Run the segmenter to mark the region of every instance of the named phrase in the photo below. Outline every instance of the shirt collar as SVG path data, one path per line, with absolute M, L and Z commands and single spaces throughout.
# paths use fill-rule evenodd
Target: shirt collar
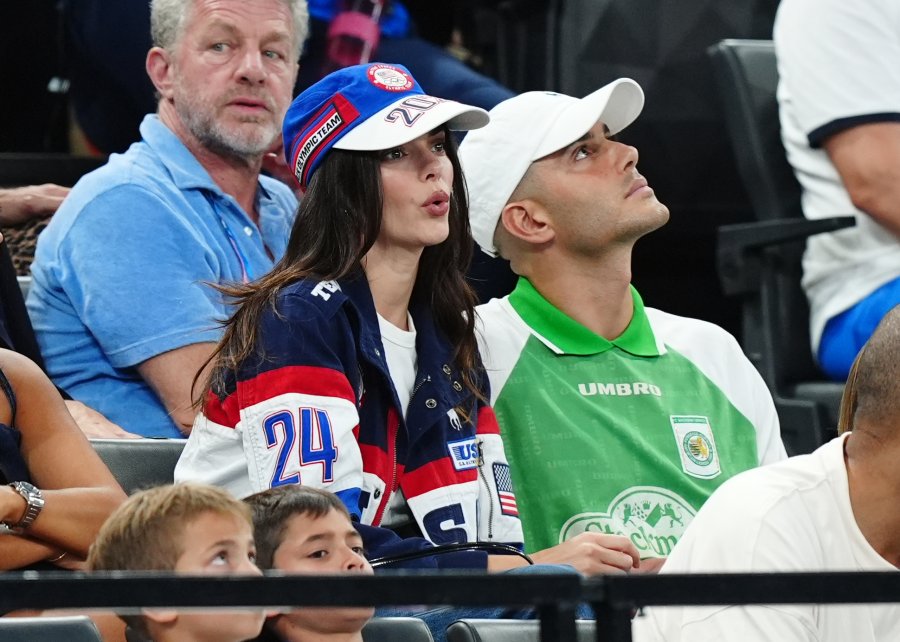
M 640 295 L 634 287 L 630 286 L 633 303 L 633 316 L 624 332 L 614 340 L 610 341 L 598 335 L 564 313 L 544 298 L 525 277 L 520 277 L 515 290 L 509 295 L 509 303 L 539 339 L 558 354 L 587 355 L 600 354 L 615 347 L 635 356 L 644 357 L 657 356 L 661 354 L 655 338 Z
M 159 118 L 157 114 L 147 114 L 140 126 L 140 132 L 143 140 L 157 155 L 169 172 L 176 187 L 183 191 L 191 189 L 206 189 L 221 197 L 226 196 L 197 159 L 184 144 Z M 257 207 L 260 199 L 270 200 L 270 195 L 258 180 Z

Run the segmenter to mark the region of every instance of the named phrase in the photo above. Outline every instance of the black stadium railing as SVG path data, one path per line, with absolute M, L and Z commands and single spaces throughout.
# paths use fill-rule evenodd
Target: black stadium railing
M 493 575 L 466 573 L 385 572 L 375 576 L 324 576 L 270 575 L 266 577 L 240 576 L 193 576 L 148 572 L 99 572 L 95 573 L 26 571 L 0 573 L 0 613 L 26 608 L 109 609 L 120 612 L 145 607 L 249 607 L 445 605 L 536 607 L 541 624 L 541 640 L 575 641 L 575 607 L 582 594 L 581 578 L 577 574 Z
M 608 576 L 586 579 L 573 575 L 499 575 L 399 572 L 367 576 L 304 576 L 228 577 L 191 576 L 144 572 L 82 573 L 25 571 L 0 573 L 0 612 L 29 608 L 108 609 L 123 612 L 145 607 L 222 608 L 242 606 L 247 607 L 440 605 L 479 606 L 534 606 L 541 621 L 541 639 L 562 642 L 576 641 L 575 608 L 578 601 L 590 603 L 597 614 L 597 642 L 626 642 L 631 640 L 631 617 L 636 608 L 647 606 L 816 603 L 821 604 L 900 603 L 900 573 L 864 572 Z

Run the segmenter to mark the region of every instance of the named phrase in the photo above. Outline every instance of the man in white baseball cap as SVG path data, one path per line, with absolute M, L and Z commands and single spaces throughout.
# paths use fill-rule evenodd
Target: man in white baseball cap
M 506 258 L 520 278 L 512 294 L 478 307 L 480 346 L 509 460 L 528 550 L 539 550 L 586 532 L 627 535 L 645 560 L 667 557 L 700 506 L 721 483 L 742 470 L 786 458 L 773 403 L 765 384 L 731 335 L 714 325 L 646 308 L 631 281 L 632 248 L 638 239 L 667 223 L 669 213 L 637 169 L 638 150 L 613 138 L 641 113 L 644 93 L 633 80 L 620 79 L 581 99 L 550 92 L 528 92 L 497 105 L 486 127 L 469 133 L 459 150 L 468 185 L 473 236 L 485 252 Z M 672 260 L 691 248 L 673 249 Z

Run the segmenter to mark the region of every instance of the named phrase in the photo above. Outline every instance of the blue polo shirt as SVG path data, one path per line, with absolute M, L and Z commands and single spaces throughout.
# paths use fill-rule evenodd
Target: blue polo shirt
M 230 312 L 210 283 L 241 282 L 245 272 L 251 280 L 269 271 L 276 260 L 284 253 L 297 203 L 289 188 L 272 178 L 260 177 L 257 198 L 258 228 L 232 197 L 222 192 L 192 154 L 155 115 L 148 115 L 140 125 L 142 140 L 120 155 L 112 155 L 107 165 L 81 178 L 39 238 L 32 268 L 33 282 L 27 305 L 49 373 L 57 385 L 133 433 L 156 437 L 181 437 L 158 397 L 139 375 L 135 366 L 157 355 L 195 343 L 218 341 L 221 332 L 217 323 Z

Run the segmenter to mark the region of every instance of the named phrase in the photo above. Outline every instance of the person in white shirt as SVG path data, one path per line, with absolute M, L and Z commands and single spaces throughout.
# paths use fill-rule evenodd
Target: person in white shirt
M 900 143 L 900 4 L 894 0 L 868 0 L 860 3 L 843 0 L 781 0 L 773 29 L 779 76 L 778 96 L 782 137 L 789 161 L 802 187 L 802 208 L 807 219 L 820 219 L 835 216 L 855 216 L 856 226 L 809 237 L 803 261 L 803 284 L 810 306 L 810 331 L 813 351 L 823 371 L 834 380 L 844 380 L 854 359 L 884 314 L 900 301 Z
M 900 452 L 900 311 L 898 305 L 886 315 L 856 360 L 842 403 L 845 432 L 813 453 L 746 472 L 728 481 L 704 505 L 662 569 L 662 573 L 814 571 L 896 571 L 900 561 Z M 896 605 L 830 605 L 798 604 L 781 605 L 650 608 L 634 621 L 634 639 L 639 642 L 769 641 L 790 642 L 884 642 L 900 640 L 900 607 Z

